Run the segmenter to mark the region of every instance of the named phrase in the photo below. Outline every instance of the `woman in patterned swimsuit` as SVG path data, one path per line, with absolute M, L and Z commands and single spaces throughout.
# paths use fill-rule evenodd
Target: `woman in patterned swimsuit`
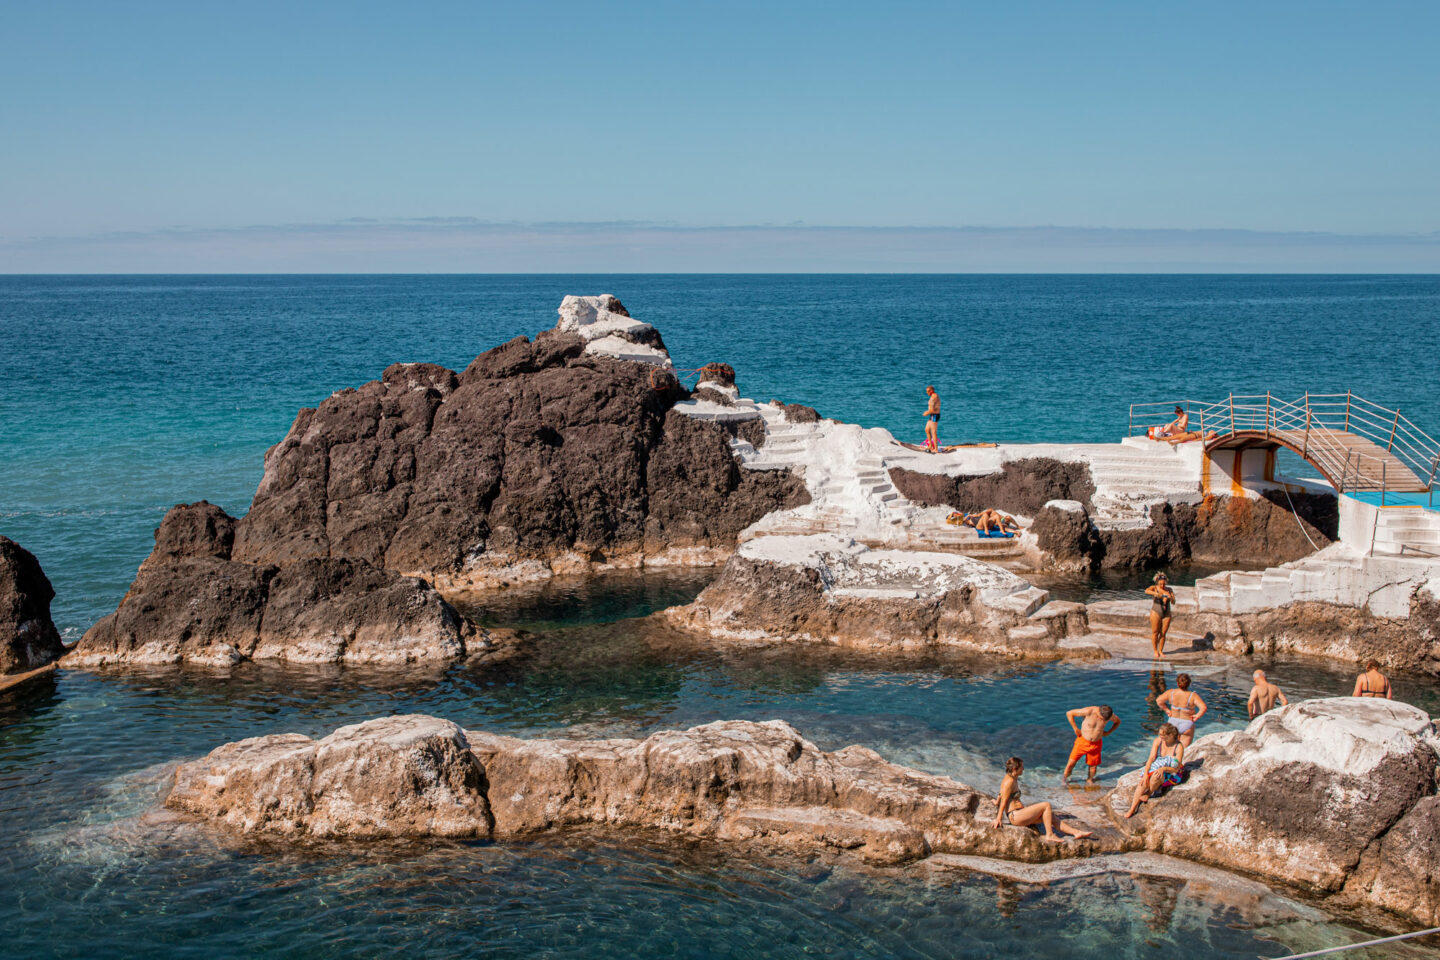
M 1179 784 L 1183 778 L 1183 759 L 1185 748 L 1174 726 L 1168 723 L 1159 728 L 1158 735 L 1153 742 L 1144 773 L 1134 795 L 1130 808 L 1125 815 L 1127 819 L 1134 816 L 1141 803 L 1159 791 Z

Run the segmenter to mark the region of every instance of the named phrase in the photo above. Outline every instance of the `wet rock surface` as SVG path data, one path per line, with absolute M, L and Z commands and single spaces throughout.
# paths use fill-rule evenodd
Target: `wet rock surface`
M 851 851 L 870 863 L 898 863 L 938 853 L 967 853 L 1037 862 L 1081 855 L 1103 847 L 1100 841 L 1045 845 L 1032 830 L 1009 826 L 993 829 L 994 800 L 956 781 L 892 764 L 862 746 L 824 753 L 784 722 L 723 721 L 638 739 L 583 740 L 549 739 L 526 740 L 460 728 L 432 717 L 404 715 L 343 728 L 320 741 L 289 733 L 240 741 L 179 767 L 165 805 L 242 834 L 339 838 L 458 836 L 518 838 L 584 824 L 650 828 L 688 836 L 770 843 L 793 849 L 834 848 Z
M 1237 870 L 1421 921 L 1432 919 L 1440 891 L 1429 868 L 1416 858 L 1434 845 L 1436 758 L 1433 726 L 1425 712 L 1400 702 L 1352 698 L 1303 701 L 1265 714 L 1245 729 L 1200 737 L 1186 754 L 1187 780 L 1161 797 L 1148 801 L 1131 821 L 1124 818 L 1141 771 L 1125 775 L 1105 801 L 1114 825 L 1147 849 Z
M 0 536 L 0 675 L 28 672 L 55 661 L 65 651 L 60 636 L 51 618 L 50 607 L 55 592 L 34 555 L 9 538 Z

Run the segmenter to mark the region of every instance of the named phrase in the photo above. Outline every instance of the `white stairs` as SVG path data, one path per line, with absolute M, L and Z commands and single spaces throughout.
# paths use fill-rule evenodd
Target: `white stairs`
M 1178 449 L 1141 438 L 1141 443 L 1123 443 L 1110 450 L 1094 453 L 1089 458 L 1090 472 L 1096 488 L 1092 501 L 1092 519 L 1099 528 L 1113 530 L 1136 529 L 1150 526 L 1150 508 L 1157 503 L 1200 498 L 1200 477 L 1194 457 L 1185 457 Z
M 1413 507 L 1384 507 L 1380 509 L 1374 530 L 1373 553 L 1377 555 L 1440 557 L 1440 513 L 1417 506 Z

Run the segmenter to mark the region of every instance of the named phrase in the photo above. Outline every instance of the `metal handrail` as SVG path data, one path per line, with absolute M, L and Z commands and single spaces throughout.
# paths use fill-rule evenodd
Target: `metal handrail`
M 1435 478 L 1440 466 L 1440 442 L 1420 429 L 1402 413 L 1349 392 L 1330 394 L 1308 393 L 1296 400 L 1285 400 L 1271 394 L 1231 395 L 1220 401 L 1174 400 L 1130 404 L 1129 432 L 1132 436 L 1168 422 L 1176 405 L 1185 410 L 1207 438 L 1245 432 L 1263 433 L 1270 440 L 1277 436 L 1300 449 L 1303 457 L 1337 479 L 1342 490 L 1379 490 L 1383 504 L 1388 488 L 1388 460 L 1349 449 L 1336 435 L 1346 433 L 1365 438 L 1406 466 L 1415 477 L 1423 479 L 1433 501 Z

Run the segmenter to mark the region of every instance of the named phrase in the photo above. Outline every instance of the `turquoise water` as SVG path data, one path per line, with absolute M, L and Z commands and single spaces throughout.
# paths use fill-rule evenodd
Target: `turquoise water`
M 990 666 L 951 658 L 898 666 L 824 651 L 751 651 L 697 644 L 642 621 L 564 623 L 556 616 L 567 595 L 559 588 L 505 599 L 485 616 L 536 631 L 522 656 L 500 665 L 409 671 L 239 669 L 230 675 L 173 669 L 92 675 L 67 671 L 0 696 L 0 873 L 10 894 L 0 900 L 8 957 L 368 957 L 394 952 L 430 957 L 1077 957 L 1255 957 L 1358 940 L 1368 935 L 1280 895 L 1261 903 L 1206 885 L 1115 874 L 1036 885 L 926 866 L 877 872 L 842 859 L 767 856 L 735 846 L 665 842 L 650 834 L 580 833 L 514 844 L 439 843 L 320 847 L 234 845 L 194 827 L 147 823 L 172 763 L 237 738 L 289 730 L 320 736 L 341 724 L 388 713 L 429 712 L 474 727 L 526 735 L 633 736 L 725 718 L 786 719 L 826 750 L 861 742 L 896 760 L 993 790 L 1007 755 L 1027 758 L 1026 790 L 1069 809 L 1103 794 L 1057 783 L 1071 739 L 1062 711 L 1069 706 L 1109 701 L 1124 721 L 1106 745 L 1103 786 L 1141 761 L 1161 717 L 1149 700 L 1164 678 L 1143 670 L 1068 664 Z M 1243 724 L 1246 667 L 1216 664 L 1194 667 L 1195 687 L 1213 707 L 1201 728 L 1219 730 Z M 687 596 L 700 584 L 688 578 L 631 577 L 609 598 L 589 593 L 590 604 L 637 615 Z M 1347 674 L 1284 663 L 1271 671 L 1292 697 L 1332 694 L 1349 683 Z M 1401 681 L 1396 694 L 1440 708 L 1436 693 Z M 1386 956 L 1424 956 L 1419 948 Z
M 394 672 L 245 668 L 223 675 L 180 669 L 95 675 L 65 671 L 0 695 L 0 938 L 6 957 L 370 957 L 382 955 L 538 957 L 1257 957 L 1328 946 L 1367 936 L 1280 895 L 1260 901 L 1202 885 L 1117 874 L 1032 885 L 935 867 L 874 871 L 846 861 L 763 856 L 732 846 L 668 843 L 647 835 L 566 835 L 517 844 L 434 844 L 320 848 L 230 845 L 200 830 L 148 820 L 171 764 L 240 737 L 293 730 L 315 735 L 375 715 L 420 711 L 512 734 L 633 735 L 725 718 L 786 719 L 826 750 L 860 742 L 895 760 L 992 789 L 1007 755 L 1027 758 L 1026 791 L 1072 808 L 1101 794 L 1057 783 L 1070 744 L 1064 708 L 1108 701 L 1123 718 L 1101 770 L 1106 785 L 1140 761 L 1160 717 L 1150 700 L 1173 676 L 1123 664 L 993 665 L 949 657 L 896 663 L 825 650 L 744 651 L 692 642 L 634 618 L 694 595 L 705 572 L 560 585 L 488 599 L 473 615 L 531 631 L 524 652 L 503 664 Z M 1131 399 L 1348 388 L 1402 407 L 1422 427 L 1440 426 L 1440 392 L 1429 353 L 1412 348 L 1440 333 L 1440 277 L 546 277 L 0 277 L 0 426 L 0 531 L 35 551 L 57 587 L 56 619 L 71 639 L 118 603 L 168 506 L 204 497 L 242 514 L 260 476 L 262 452 L 285 432 L 295 412 L 402 359 L 463 366 L 483 348 L 549 326 L 564 293 L 615 292 L 637 316 L 657 323 L 682 368 L 720 359 L 735 364 L 744 394 L 812 403 L 826 414 L 919 436 L 924 382 L 945 395 L 947 439 L 1106 440 L 1122 435 Z M 1216 663 L 1191 669 L 1212 710 L 1201 732 L 1243 724 L 1247 666 Z M 1346 692 L 1349 674 L 1291 663 L 1270 670 L 1292 698 Z M 1397 677 L 1396 695 L 1440 713 L 1436 688 Z M 1119 575 L 1099 584 L 1057 584 L 1059 590 L 1128 592 L 1135 585 Z M 1426 956 L 1428 948 L 1404 947 L 1383 956 Z M 1404 328 L 1405 339 L 1361 334 Z
M 721 359 L 735 365 L 745 395 L 811 403 L 826 414 L 920 439 L 925 383 L 935 383 L 945 399 L 944 440 L 1103 440 L 1124 435 L 1130 401 L 1274 391 L 1283 395 L 1351 388 L 1374 401 L 1399 405 L 1418 426 L 1440 434 L 1440 384 L 1430 352 L 1415 346 L 1440 340 L 1440 277 L 1178 276 L 653 276 L 0 277 L 0 425 L 0 530 L 35 552 L 57 586 L 56 621 L 71 638 L 114 607 L 150 546 L 151 533 L 168 506 L 205 497 L 241 514 L 259 480 L 263 451 L 283 435 L 298 408 L 375 377 L 390 362 L 427 360 L 462 369 L 478 351 L 552 325 L 560 298 L 571 292 L 614 292 L 637 317 L 656 323 L 681 368 Z

